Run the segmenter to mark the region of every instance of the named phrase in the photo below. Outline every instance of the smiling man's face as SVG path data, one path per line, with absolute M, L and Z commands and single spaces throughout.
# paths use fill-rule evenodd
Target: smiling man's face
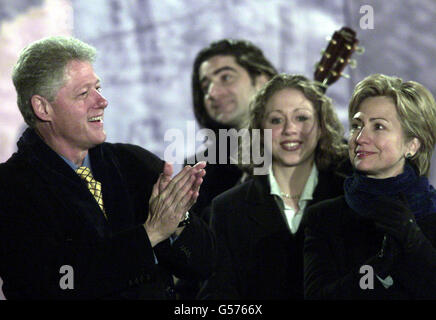
M 91 63 L 83 61 L 73 60 L 67 64 L 65 75 L 66 80 L 63 86 L 58 91 L 54 101 L 50 103 L 49 114 L 48 120 L 49 124 L 48 137 L 46 137 L 47 143 L 56 150 L 62 150 L 62 154 L 72 154 L 85 151 L 95 146 L 104 142 L 106 138 L 106 134 L 104 130 L 103 119 L 104 111 L 108 104 L 107 100 L 101 95 L 100 81 L 93 69 Z
M 218 55 L 212 57 L 205 61 L 200 65 L 199 74 L 201 87 L 204 95 L 204 104 L 207 112 L 210 117 L 217 122 L 237 128 L 241 126 L 248 117 L 249 105 L 251 99 L 264 83 L 260 78 L 255 80 L 254 83 L 246 69 L 239 65 L 233 56 L 229 55 Z

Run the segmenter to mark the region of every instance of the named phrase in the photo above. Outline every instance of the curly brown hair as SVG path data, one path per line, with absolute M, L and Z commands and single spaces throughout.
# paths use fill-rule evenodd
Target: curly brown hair
M 290 88 L 300 90 L 308 100 L 312 102 L 315 110 L 321 131 L 320 139 L 315 150 L 315 162 L 318 169 L 325 170 L 342 162 L 348 155 L 348 151 L 347 144 L 344 138 L 344 129 L 335 112 L 332 104 L 332 100 L 324 94 L 324 88 L 320 82 L 312 81 L 301 75 L 278 74 L 271 79 L 256 95 L 250 104 L 250 118 L 248 128 L 249 132 L 253 132 L 253 129 L 263 129 L 263 121 L 265 116 L 267 103 L 274 94 L 281 90 Z M 260 141 L 254 141 L 248 138 L 251 148 L 255 142 L 260 144 L 260 152 L 264 154 L 263 137 L 263 130 L 260 130 Z M 247 172 L 252 173 L 254 168 L 257 164 L 252 163 L 240 166 Z

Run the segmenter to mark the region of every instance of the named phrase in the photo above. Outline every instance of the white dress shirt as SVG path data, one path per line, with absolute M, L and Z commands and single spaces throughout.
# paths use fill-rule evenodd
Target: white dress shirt
M 276 180 L 271 165 L 269 171 L 269 181 L 271 190 L 270 194 L 277 196 L 279 201 L 283 204 L 284 210 L 284 216 L 290 230 L 292 234 L 295 234 L 298 230 L 303 214 L 308 202 L 313 199 L 313 194 L 316 187 L 318 183 L 318 171 L 315 164 L 314 164 L 311 171 L 300 198 L 298 204 L 300 210 L 297 211 L 287 205 L 281 195 L 281 191 L 279 186 Z

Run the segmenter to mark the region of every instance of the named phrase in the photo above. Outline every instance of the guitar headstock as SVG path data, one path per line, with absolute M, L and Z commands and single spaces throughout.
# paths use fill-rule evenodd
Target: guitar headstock
M 337 81 L 341 77 L 343 69 L 350 63 L 350 58 L 356 48 L 359 41 L 356 37 L 356 32 L 350 28 L 346 27 L 342 27 L 339 31 L 335 31 L 324 52 L 319 62 L 316 67 L 314 78 L 317 81 L 321 82 L 326 87 Z

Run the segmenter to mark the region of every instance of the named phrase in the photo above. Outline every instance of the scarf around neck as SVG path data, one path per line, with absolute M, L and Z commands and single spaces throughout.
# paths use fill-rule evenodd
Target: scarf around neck
M 410 163 L 406 161 L 404 172 L 397 176 L 384 179 L 379 179 L 369 178 L 361 172 L 354 170 L 353 176 L 346 178 L 344 183 L 345 199 L 348 205 L 361 216 L 367 216 L 371 211 L 374 204 L 379 197 L 388 197 L 397 201 L 401 201 L 400 194 L 404 195 L 407 201 L 407 205 L 414 215 L 417 220 L 427 214 L 436 213 L 436 190 L 429 183 L 427 178 L 423 176 L 418 176 L 415 170 Z

